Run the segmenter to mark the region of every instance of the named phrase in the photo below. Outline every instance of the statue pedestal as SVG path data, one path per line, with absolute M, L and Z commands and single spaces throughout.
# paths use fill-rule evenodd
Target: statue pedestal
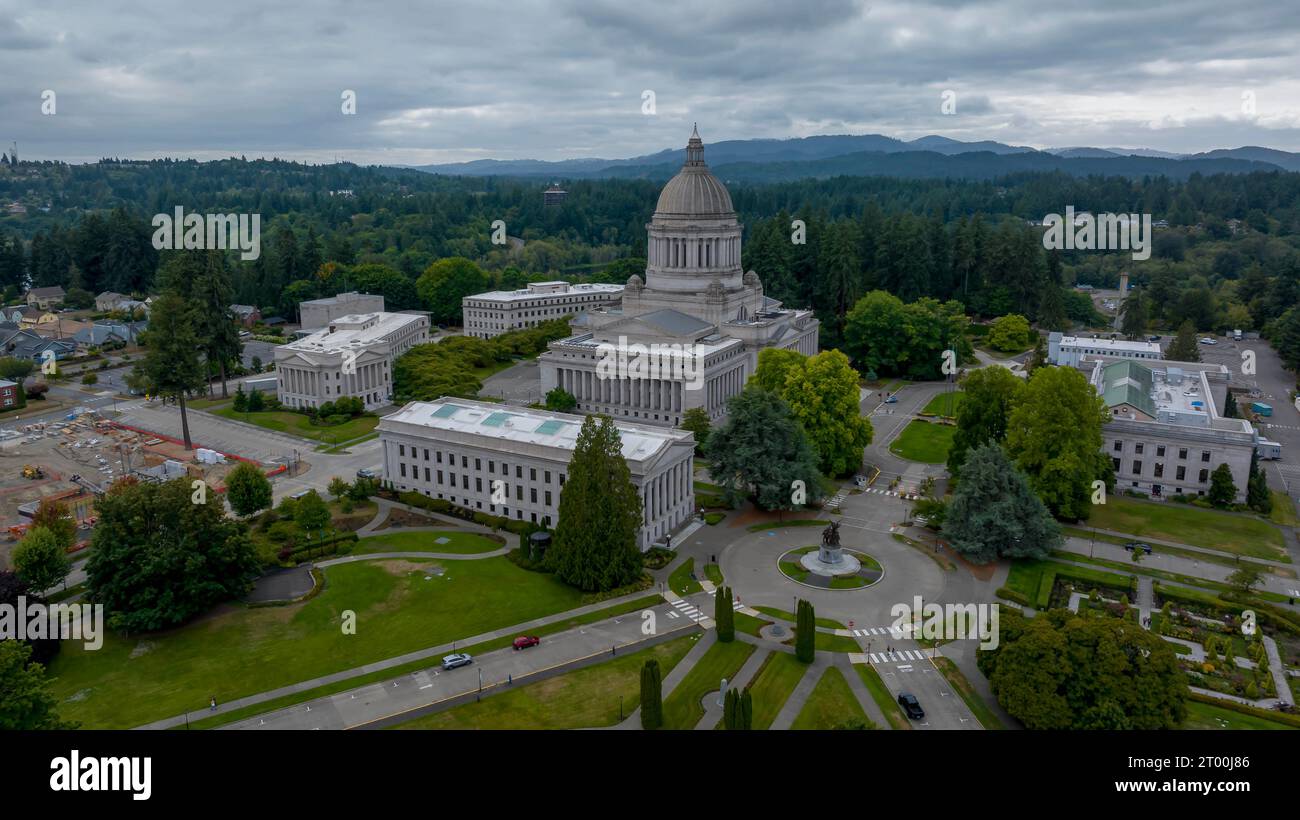
M 836 576 L 856 573 L 861 567 L 861 562 L 851 554 L 845 554 L 840 546 L 829 547 L 824 545 L 816 553 L 810 552 L 803 555 L 800 559 L 801 565 L 810 572 L 824 576 Z

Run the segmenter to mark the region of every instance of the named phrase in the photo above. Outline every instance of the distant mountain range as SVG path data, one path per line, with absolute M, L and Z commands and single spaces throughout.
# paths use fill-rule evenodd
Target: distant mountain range
M 984 179 L 1020 172 L 1057 171 L 1073 175 L 1164 176 L 1183 180 L 1192 174 L 1239 173 L 1282 170 L 1300 172 L 1300 154 L 1254 146 L 1189 154 L 1179 154 L 1149 149 L 1071 147 L 1042 150 L 990 141 L 965 142 L 937 135 L 906 141 L 876 134 L 859 135 L 832 135 L 785 139 L 730 140 L 706 144 L 706 157 L 715 174 L 728 181 L 774 182 L 842 175 Z M 678 171 L 685 159 L 684 147 L 626 159 L 579 158 L 559 161 L 487 159 L 461 163 L 415 166 L 415 170 L 444 175 L 474 176 L 537 177 L 551 179 L 630 178 L 667 179 Z

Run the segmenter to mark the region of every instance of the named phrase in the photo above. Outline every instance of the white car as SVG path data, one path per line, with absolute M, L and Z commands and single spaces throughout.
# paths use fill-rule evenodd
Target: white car
M 456 653 L 446 656 L 442 660 L 442 668 L 445 670 L 451 670 L 472 663 L 472 656 L 466 653 Z
M 1207 337 L 1200 339 L 1200 343 L 1206 345 L 1215 345 L 1218 343 L 1214 339 Z

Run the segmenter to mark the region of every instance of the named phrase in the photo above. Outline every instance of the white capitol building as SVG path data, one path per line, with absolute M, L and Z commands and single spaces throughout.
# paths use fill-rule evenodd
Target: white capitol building
M 758 351 L 765 348 L 793 349 L 810 356 L 817 352 L 819 323 L 811 310 L 788 309 L 764 295 L 758 275 L 741 267 L 742 231 L 726 187 L 707 169 L 702 142 L 696 130 L 689 139 L 684 167 L 664 187 L 648 226 L 646 276 L 632 275 L 623 290 L 621 307 L 589 311 L 574 321 L 575 335 L 552 343 L 539 358 L 542 394 L 558 386 L 576 396 L 579 413 L 604 413 L 619 419 L 661 425 L 678 425 L 686 409 L 703 406 L 715 421 L 725 416 L 725 401 L 741 391 L 756 367 Z M 603 378 L 597 367 L 605 350 L 618 345 L 684 345 L 694 353 L 697 375 L 663 374 L 665 378 Z

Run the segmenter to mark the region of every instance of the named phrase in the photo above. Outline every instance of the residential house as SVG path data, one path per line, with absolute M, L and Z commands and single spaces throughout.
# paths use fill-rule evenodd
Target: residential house
M 261 320 L 261 314 L 258 308 L 250 305 L 232 304 L 230 309 L 236 320 L 245 328 L 250 328 Z
M 42 325 L 50 325 L 57 322 L 59 318 L 57 314 L 49 310 L 35 307 L 27 307 L 22 310 L 19 324 L 22 329 L 35 330 Z
M 95 309 L 100 312 L 107 312 L 116 309 L 119 302 L 128 298 L 126 295 L 110 291 L 106 291 L 95 296 Z
M 26 301 L 29 306 L 47 309 L 54 307 L 63 303 L 66 293 L 61 286 L 31 288 L 26 295 Z

